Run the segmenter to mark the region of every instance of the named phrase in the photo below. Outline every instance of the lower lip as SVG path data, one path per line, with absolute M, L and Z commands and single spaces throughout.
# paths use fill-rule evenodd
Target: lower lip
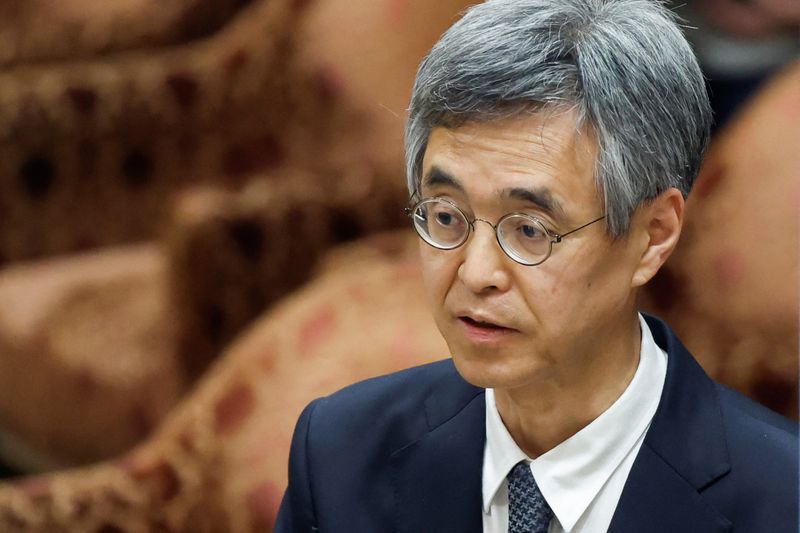
M 517 330 L 509 328 L 498 327 L 494 328 L 481 327 L 465 319 L 459 318 L 458 320 L 465 332 L 466 337 L 472 342 L 485 344 L 502 342 Z

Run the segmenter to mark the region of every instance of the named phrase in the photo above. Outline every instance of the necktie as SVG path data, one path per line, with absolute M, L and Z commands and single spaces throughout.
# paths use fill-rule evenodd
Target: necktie
M 507 477 L 508 481 L 509 501 L 509 533 L 546 533 L 553 513 L 540 491 L 532 474 L 530 466 L 523 461 L 515 465 Z

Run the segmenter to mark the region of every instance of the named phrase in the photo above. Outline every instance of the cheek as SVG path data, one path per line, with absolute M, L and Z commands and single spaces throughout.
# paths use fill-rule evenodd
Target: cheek
M 598 303 L 607 298 L 612 285 L 616 285 L 609 277 L 610 272 L 588 257 L 576 257 L 564 265 L 555 262 L 524 277 L 524 297 L 533 314 L 541 323 L 542 328 L 554 334 L 574 326 L 579 326 L 587 318 L 597 312 Z
M 433 306 L 440 306 L 444 300 L 457 274 L 458 265 L 456 253 L 438 250 L 420 241 L 420 256 L 421 260 L 423 281 L 429 300 Z
M 516 279 L 518 283 L 523 289 L 531 306 L 554 312 L 559 312 L 565 304 L 569 304 L 574 299 L 580 290 L 581 277 L 572 264 L 561 265 L 553 260 L 553 264 L 547 264 L 537 267 L 522 267 L 530 269 L 520 272 Z
M 603 315 L 619 313 L 625 307 L 630 298 L 631 290 L 630 284 L 631 270 L 624 254 L 612 253 L 601 255 L 603 259 L 592 264 L 592 268 L 586 270 L 579 279 L 574 280 L 575 289 L 572 304 L 582 307 L 583 314 L 591 316 L 599 314 Z

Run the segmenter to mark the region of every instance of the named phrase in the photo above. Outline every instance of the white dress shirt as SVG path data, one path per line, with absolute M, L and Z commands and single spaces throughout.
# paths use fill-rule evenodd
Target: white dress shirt
M 532 461 L 517 445 L 499 417 L 492 388 L 486 390 L 486 440 L 482 478 L 483 508 L 483 533 L 508 533 L 508 491 L 506 477 L 513 466 L 521 461 L 529 462 L 537 484 L 554 513 L 548 533 L 595 533 L 607 531 L 632 465 L 658 406 L 666 375 L 667 354 L 657 346 L 643 317 L 639 315 L 641 330 L 640 361 L 634 377 L 622 395 L 601 415 L 574 435 Z

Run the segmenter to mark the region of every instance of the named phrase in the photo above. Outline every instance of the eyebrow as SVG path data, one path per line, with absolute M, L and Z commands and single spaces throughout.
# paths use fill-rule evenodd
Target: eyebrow
M 559 218 L 567 218 L 562 205 L 553 195 L 549 189 L 545 187 L 528 188 L 520 187 L 502 190 L 502 195 L 511 199 L 523 201 L 533 204 L 546 213 Z M 465 189 L 458 179 L 451 174 L 436 166 L 433 165 L 422 181 L 424 186 L 433 187 L 440 186 L 449 187 L 465 194 Z
M 561 204 L 545 186 L 532 189 L 524 188 L 514 188 L 505 190 L 504 195 L 516 200 L 526 201 L 535 205 L 547 213 L 554 216 L 562 218 L 566 217 L 563 207 Z
M 465 192 L 464 188 L 458 180 L 451 174 L 436 166 L 432 166 L 431 168 L 424 178 L 422 185 L 430 187 L 443 186 L 452 188 L 457 190 L 460 192 Z

